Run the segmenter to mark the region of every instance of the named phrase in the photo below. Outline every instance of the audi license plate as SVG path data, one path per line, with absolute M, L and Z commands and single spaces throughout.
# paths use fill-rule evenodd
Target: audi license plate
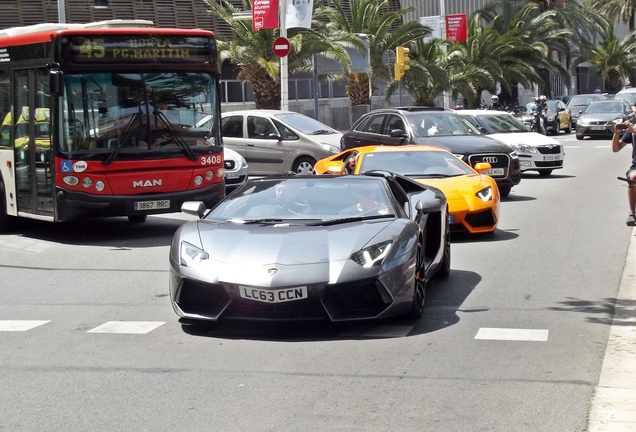
M 239 292 L 241 297 L 250 300 L 268 303 L 279 303 L 305 299 L 308 297 L 307 287 L 305 286 L 273 290 L 265 290 L 244 286 L 239 286 Z
M 170 200 L 157 200 L 155 201 L 146 201 L 134 202 L 134 210 L 137 211 L 151 210 L 160 209 L 170 209 Z
M 605 126 L 593 126 L 592 125 L 591 130 L 599 131 L 602 130 L 605 130 Z
M 483 172 L 483 174 L 484 174 L 492 176 L 499 176 L 504 175 L 504 168 L 493 168 L 491 169 Z

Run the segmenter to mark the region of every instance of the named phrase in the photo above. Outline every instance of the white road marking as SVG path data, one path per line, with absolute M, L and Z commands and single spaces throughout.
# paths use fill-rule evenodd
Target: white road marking
M 164 322 L 156 322 L 134 321 L 110 321 L 90 330 L 86 332 L 91 333 L 106 333 L 129 334 L 146 334 L 166 323 Z
M 487 340 L 498 340 L 521 341 L 547 341 L 549 331 L 540 329 L 523 329 L 501 328 L 480 328 L 474 339 Z
M 0 240 L 0 244 L 3 248 L 7 248 L 27 252 L 41 253 L 54 247 L 54 244 L 38 240 L 34 240 L 22 238 L 14 238 L 10 240 Z
M 51 321 L 49 320 L 0 320 L 0 331 L 5 331 L 7 332 L 12 331 L 26 331 L 45 324 Z

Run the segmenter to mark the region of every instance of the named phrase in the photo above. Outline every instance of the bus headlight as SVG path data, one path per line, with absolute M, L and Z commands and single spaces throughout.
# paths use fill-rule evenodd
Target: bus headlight
M 90 177 L 86 177 L 82 179 L 82 185 L 83 187 L 88 188 L 92 185 L 92 180 Z
M 214 179 L 214 172 L 210 170 L 205 173 L 205 176 L 206 180 L 210 181 Z
M 201 186 L 203 183 L 203 177 L 199 175 L 194 178 L 194 182 L 196 186 Z
M 77 177 L 73 176 L 64 176 L 63 178 L 63 182 L 68 185 L 73 187 L 78 185 L 79 184 L 79 180 Z
M 217 177 L 220 178 L 224 177 L 224 173 L 225 169 L 223 168 L 219 168 L 217 171 Z
M 104 190 L 105 186 L 104 182 L 100 180 L 95 183 L 95 189 L 100 192 Z

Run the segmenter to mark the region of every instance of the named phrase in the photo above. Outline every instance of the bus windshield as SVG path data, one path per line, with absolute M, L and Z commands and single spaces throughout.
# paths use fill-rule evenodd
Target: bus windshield
M 185 155 L 191 158 L 212 146 L 220 145 L 216 123 L 217 110 L 216 79 L 212 74 L 193 72 L 158 72 L 154 73 L 96 73 L 66 74 L 64 80 L 64 92 L 62 114 L 63 135 L 60 147 L 61 152 L 99 155 L 109 162 L 119 157 L 134 158 L 160 151 L 164 157 L 177 157 Z

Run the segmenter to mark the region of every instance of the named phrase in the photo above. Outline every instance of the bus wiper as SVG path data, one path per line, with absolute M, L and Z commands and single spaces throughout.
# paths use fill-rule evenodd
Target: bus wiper
M 163 112 L 156 110 L 152 114 L 161 121 L 164 125 L 167 130 L 170 137 L 178 146 L 182 148 L 183 152 L 185 153 L 189 160 L 194 161 L 196 160 L 196 156 L 192 150 L 179 134 L 176 133 L 168 119 Z
M 127 142 L 132 136 L 134 130 L 133 126 L 137 120 L 141 119 L 143 113 L 140 105 L 138 112 L 134 113 L 131 117 L 129 121 L 126 125 L 122 132 L 122 138 L 116 141 L 115 147 L 112 149 L 107 158 L 102 161 L 102 165 L 107 165 L 111 164 L 118 154 L 125 142 Z

